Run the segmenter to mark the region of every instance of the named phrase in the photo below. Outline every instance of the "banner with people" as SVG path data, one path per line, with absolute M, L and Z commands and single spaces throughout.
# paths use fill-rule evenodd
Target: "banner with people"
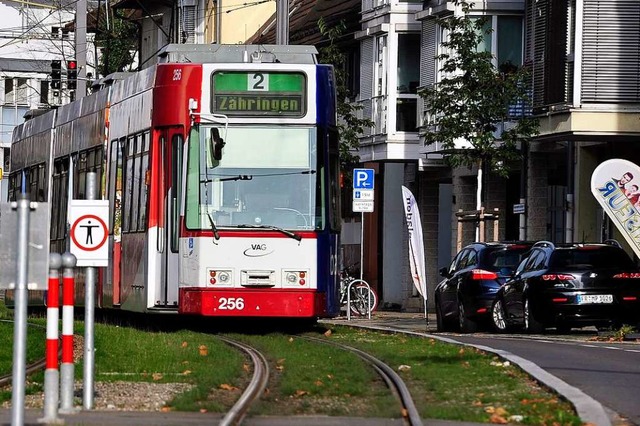
M 424 299 L 426 315 L 427 288 L 426 284 L 425 259 L 422 228 L 419 210 L 415 199 L 411 191 L 402 185 L 402 194 L 405 211 L 405 215 L 407 227 L 409 234 L 409 256 L 411 272 L 413 282 L 419 293 Z
M 600 164 L 594 171 L 591 178 L 591 189 L 592 193 L 609 217 L 622 234 L 637 256 L 640 257 L 640 167 L 629 161 L 622 159 L 611 159 Z

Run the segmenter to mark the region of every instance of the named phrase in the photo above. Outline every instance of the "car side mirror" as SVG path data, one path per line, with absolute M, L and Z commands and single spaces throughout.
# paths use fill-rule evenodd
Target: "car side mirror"
M 451 274 L 449 272 L 449 268 L 447 267 L 443 267 L 439 269 L 439 271 L 440 275 L 446 278 L 450 278 Z

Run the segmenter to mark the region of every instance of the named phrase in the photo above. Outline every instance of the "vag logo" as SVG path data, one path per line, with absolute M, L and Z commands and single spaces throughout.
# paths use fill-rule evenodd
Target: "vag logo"
M 266 244 L 255 243 L 250 245 L 250 247 L 244 250 L 244 255 L 250 257 L 259 257 L 268 255 L 274 252 L 270 250 Z

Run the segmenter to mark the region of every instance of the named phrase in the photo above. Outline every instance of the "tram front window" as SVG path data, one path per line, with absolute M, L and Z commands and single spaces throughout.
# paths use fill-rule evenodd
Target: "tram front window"
M 318 208 L 319 176 L 317 165 L 316 133 L 314 128 L 268 127 L 230 127 L 225 130 L 222 126 L 213 131 L 200 131 L 199 194 L 199 228 L 210 229 L 210 218 L 218 228 L 250 226 L 271 226 L 293 230 L 310 230 L 323 227 L 322 209 Z M 224 146 L 221 153 L 213 151 L 220 147 L 219 137 L 224 138 Z M 187 199 L 187 209 L 196 204 Z M 187 196 L 196 197 L 195 191 L 188 191 Z M 212 136 L 218 141 L 212 143 Z M 187 217 L 194 217 L 187 212 Z

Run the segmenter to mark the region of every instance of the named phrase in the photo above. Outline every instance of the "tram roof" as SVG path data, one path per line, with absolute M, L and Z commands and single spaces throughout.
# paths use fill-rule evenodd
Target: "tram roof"
M 316 64 L 318 51 L 314 46 L 304 45 L 235 45 L 213 44 L 168 44 L 158 54 L 160 63 L 175 62 L 212 63 L 275 63 Z

